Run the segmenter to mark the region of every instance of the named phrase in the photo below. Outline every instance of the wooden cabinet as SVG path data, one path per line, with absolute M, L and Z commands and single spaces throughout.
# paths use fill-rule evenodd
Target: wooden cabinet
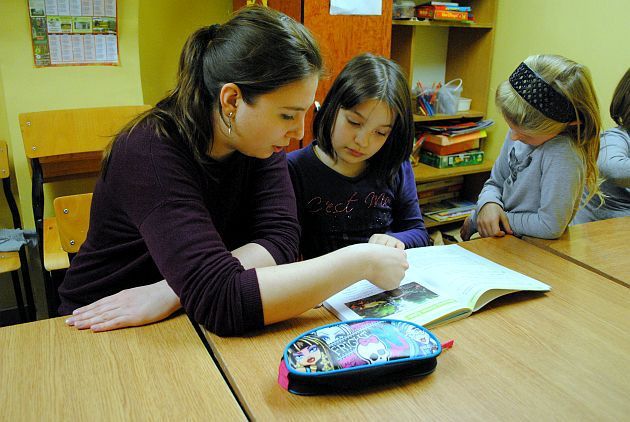
M 332 83 L 343 67 L 351 58 L 361 53 L 370 52 L 390 58 L 392 26 L 392 0 L 383 0 L 383 14 L 378 16 L 364 16 L 354 15 L 334 16 L 330 15 L 330 2 L 322 0 L 256 0 L 257 5 L 265 2 L 267 6 L 280 11 L 303 23 L 313 34 L 319 43 L 325 62 L 327 73 L 319 84 L 316 96 L 317 101 L 322 102 Z M 292 142 L 288 149 L 290 151 L 312 142 L 312 110 L 307 117 L 305 124 L 305 135 L 302 142 Z M 245 0 L 233 0 L 234 11 L 250 2 Z
M 396 20 L 392 21 L 391 50 L 391 58 L 400 64 L 410 77 L 410 87 L 417 82 L 413 80 L 414 70 L 422 66 L 423 49 L 427 49 L 433 40 L 420 38 L 416 32 L 430 35 L 430 31 L 448 31 L 444 67 L 444 82 L 459 77 L 464 81 L 462 96 L 472 99 L 472 111 L 452 116 L 438 116 L 428 117 L 415 115 L 414 120 L 419 124 L 424 122 L 445 123 L 453 119 L 464 119 L 479 120 L 487 114 L 488 101 L 492 100 L 491 95 L 490 79 L 497 7 L 498 0 L 459 1 L 461 6 L 471 6 L 475 20 L 475 24 L 442 21 L 416 20 Z M 480 165 L 446 169 L 438 169 L 422 164 L 413 168 L 417 184 L 464 175 L 463 197 L 475 201 L 483 183 L 488 178 L 493 162 L 486 157 L 485 162 Z M 427 226 L 436 226 L 441 224 L 427 219 Z

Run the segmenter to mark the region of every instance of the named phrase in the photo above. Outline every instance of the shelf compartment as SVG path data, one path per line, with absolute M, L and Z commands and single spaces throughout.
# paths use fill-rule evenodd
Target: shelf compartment
M 487 23 L 465 23 L 454 21 L 446 21 L 424 20 L 413 20 L 393 20 L 392 23 L 393 25 L 402 26 L 413 26 L 436 27 L 456 27 L 460 28 L 481 29 L 492 29 L 494 25 Z
M 439 180 L 451 177 L 481 173 L 490 172 L 493 165 L 493 160 L 485 160 L 482 164 L 441 169 L 440 169 L 426 165 L 427 164 L 420 163 L 413 167 L 414 176 L 416 183 L 422 183 Z
M 466 219 L 466 216 L 455 219 L 448 221 L 440 222 L 436 220 L 431 219 L 429 216 L 423 215 L 425 226 L 426 229 L 430 229 L 432 228 L 444 226 L 455 223 L 462 222 Z
M 464 119 L 483 118 L 484 114 L 483 112 L 471 110 L 471 111 L 464 112 L 453 115 L 437 114 L 433 116 L 425 116 L 417 114 L 413 115 L 414 122 L 425 122 L 440 121 L 449 120 Z

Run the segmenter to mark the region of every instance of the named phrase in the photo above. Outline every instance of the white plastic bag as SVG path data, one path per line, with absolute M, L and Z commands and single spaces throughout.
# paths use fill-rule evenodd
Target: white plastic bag
M 457 113 L 459 100 L 460 99 L 463 87 L 463 80 L 458 78 L 459 79 L 454 79 L 448 82 L 440 88 L 437 94 L 437 105 L 436 112 L 440 114 L 453 115 Z

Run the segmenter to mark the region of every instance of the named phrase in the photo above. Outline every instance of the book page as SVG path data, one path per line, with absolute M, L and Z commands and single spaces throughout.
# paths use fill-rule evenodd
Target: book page
M 545 291 L 551 290 L 549 286 L 534 279 L 511 270 L 466 250 L 457 245 L 447 245 L 410 249 L 406 251 L 410 266 L 398 289 L 386 292 L 365 280 L 359 281 L 325 301 L 324 306 L 343 320 L 366 318 L 387 318 L 407 320 L 426 326 L 434 326 L 467 316 L 499 296 L 516 291 L 524 290 Z
M 426 284 L 422 278 L 408 270 L 399 288 L 391 291 L 384 291 L 365 280 L 360 281 L 333 296 L 324 302 L 324 306 L 342 320 L 347 320 L 365 318 L 387 318 L 411 321 L 424 326 L 436 325 L 445 319 L 453 319 L 465 316 L 471 312 L 467 309 L 463 309 L 458 301 L 441 292 L 436 287 L 427 288 Z
M 405 278 L 412 274 L 422 277 L 423 283 L 429 288 L 433 287 L 456 299 L 463 306 L 475 311 L 479 309 L 492 300 L 504 294 L 522 290 L 541 291 L 551 290 L 549 286 L 539 281 L 502 266 L 469 251 L 457 245 L 447 245 L 430 247 L 409 249 L 407 253 L 410 266 Z

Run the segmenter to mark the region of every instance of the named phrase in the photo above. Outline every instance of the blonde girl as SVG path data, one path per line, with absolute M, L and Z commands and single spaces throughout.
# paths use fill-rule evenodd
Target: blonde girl
M 597 193 L 600 120 L 598 105 L 588 68 L 573 61 L 557 55 L 535 55 L 527 58 L 497 90 L 495 100 L 510 128 L 500 154 L 493 167 L 490 178 L 485 184 L 479 196 L 476 210 L 465 222 L 461 230 L 462 239 L 468 240 L 476 231 L 483 237 L 500 236 L 507 234 L 522 235 L 550 239 L 557 238 L 563 233 L 578 209 L 582 189 L 586 185 L 591 196 Z

